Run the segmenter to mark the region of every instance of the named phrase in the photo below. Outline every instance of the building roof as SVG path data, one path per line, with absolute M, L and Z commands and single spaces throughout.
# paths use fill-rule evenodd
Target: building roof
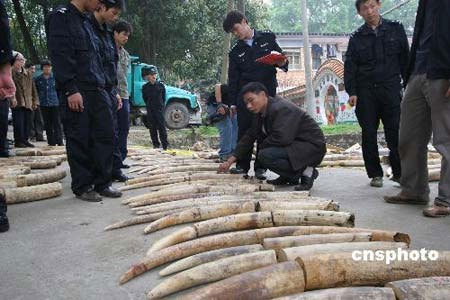
M 305 74 L 304 70 L 290 70 L 287 72 L 278 71 L 277 76 L 278 86 L 278 90 L 279 92 L 303 85 L 304 85 L 306 81 L 305 78 Z
M 303 71 L 301 71 L 303 76 L 303 81 L 297 81 L 300 83 L 295 86 L 290 88 L 284 89 L 280 88 L 279 95 L 289 100 L 299 103 L 303 102 L 305 96 L 306 90 L 305 79 L 305 75 Z M 344 76 L 344 66 L 343 62 L 337 59 L 328 59 L 320 66 L 313 78 L 313 83 L 323 72 L 330 71 L 334 73 L 342 80 Z M 300 76 L 294 74 L 293 77 Z M 291 71 L 287 72 L 290 73 Z
M 337 59 L 328 59 L 320 66 L 315 75 L 313 78 L 313 81 L 317 79 L 324 71 L 329 70 L 336 74 L 342 81 L 344 77 L 344 63 L 341 61 Z

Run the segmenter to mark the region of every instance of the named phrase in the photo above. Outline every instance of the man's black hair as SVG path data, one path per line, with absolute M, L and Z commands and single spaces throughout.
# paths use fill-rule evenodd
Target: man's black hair
M 42 60 L 40 64 L 42 69 L 43 69 L 44 66 L 52 66 L 51 62 L 50 61 L 50 60 L 45 59 L 43 60 Z
M 256 82 L 250 82 L 243 87 L 240 93 L 243 97 L 246 93 L 251 93 L 258 94 L 261 92 L 265 92 L 266 96 L 270 95 L 267 89 L 262 83 Z
M 105 5 L 105 6 L 107 10 L 112 8 L 116 8 L 122 10 L 120 11 L 125 11 L 125 1 L 123 0 L 101 0 L 100 2 Z
M 33 66 L 33 63 L 31 61 L 27 61 L 24 66 L 26 69 L 27 69 Z
M 356 0 L 355 5 L 356 8 L 359 13 L 360 9 L 360 8 L 362 4 L 370 0 Z M 380 0 L 376 0 L 378 4 L 380 1 Z
M 114 24 L 113 28 L 112 28 L 114 32 L 116 32 L 120 34 L 121 32 L 125 32 L 131 34 L 132 32 L 132 28 L 131 24 L 126 21 L 122 20 L 119 20 L 118 22 Z
M 231 32 L 234 25 L 242 22 L 243 19 L 247 20 L 246 19 L 245 15 L 240 12 L 240 11 L 235 10 L 230 12 L 229 12 L 223 22 L 223 28 L 225 32 L 229 33 Z

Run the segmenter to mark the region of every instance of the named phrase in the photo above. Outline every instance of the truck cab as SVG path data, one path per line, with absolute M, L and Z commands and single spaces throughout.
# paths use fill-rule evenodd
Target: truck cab
M 194 94 L 182 89 L 174 87 L 164 84 L 166 91 L 164 117 L 166 125 L 169 129 L 179 129 L 187 127 L 189 125 L 201 125 L 201 107 L 198 101 L 198 97 Z M 130 97 L 130 118 L 135 119 L 145 117 L 147 113 L 146 109 L 146 105 L 142 96 L 142 87 L 147 83 L 141 76 L 141 70 L 145 67 L 153 67 L 151 65 L 140 62 L 138 57 L 134 56 L 130 56 L 131 63 L 127 73 L 128 88 Z

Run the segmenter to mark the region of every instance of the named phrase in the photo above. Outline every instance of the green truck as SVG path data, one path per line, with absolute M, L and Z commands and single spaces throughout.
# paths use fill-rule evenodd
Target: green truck
M 197 95 L 182 89 L 174 87 L 164 84 L 166 89 L 165 110 L 164 115 L 166 126 L 170 129 L 179 129 L 187 127 L 189 125 L 201 125 L 201 107 L 198 101 Z M 141 119 L 145 123 L 145 117 L 147 113 L 145 103 L 142 96 L 142 86 L 147 83 L 141 76 L 141 71 L 143 67 L 151 67 L 152 65 L 146 64 L 139 61 L 139 57 L 131 56 L 131 64 L 128 71 L 127 76 L 130 99 L 130 118 L 133 120 Z

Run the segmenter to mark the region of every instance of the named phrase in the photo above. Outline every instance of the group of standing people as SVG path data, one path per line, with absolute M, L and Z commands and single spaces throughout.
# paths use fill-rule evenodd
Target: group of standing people
M 384 126 L 385 137 L 390 152 L 389 159 L 393 173 L 392 180 L 401 183 L 401 192 L 394 196 L 383 197 L 387 203 L 428 205 L 430 191 L 428 181 L 427 157 L 429 140 L 433 138 L 433 146 L 442 156 L 441 170 L 438 194 L 433 206 L 423 209 L 423 215 L 430 217 L 450 216 L 450 22 L 450 2 L 445 0 L 420 0 L 417 15 L 411 50 L 403 27 L 400 23 L 382 18 L 380 14 L 381 2 L 377 0 L 356 0 L 356 9 L 365 22 L 350 38 L 345 64 L 345 87 L 350 97 L 349 103 L 356 106 L 356 114 L 362 129 L 362 148 L 367 174 L 371 179 L 370 186 L 383 187 L 383 171 L 380 164 L 377 141 L 377 131 L 381 120 Z
M 46 26 L 47 30 L 49 54 L 54 66 L 54 70 L 61 109 L 61 117 L 65 133 L 67 153 L 72 179 L 71 188 L 78 199 L 91 202 L 99 202 L 104 197 L 118 198 L 123 194 L 112 186 L 113 180 L 124 181 L 128 179 L 120 169 L 129 167 L 123 164 L 126 155 L 126 141 L 129 127 L 129 104 L 126 74 L 129 63 L 129 56 L 124 47 L 132 30 L 130 24 L 124 21 L 117 21 L 125 6 L 124 0 L 103 0 L 99 1 L 81 0 L 72 0 L 69 4 L 58 7 L 49 17 Z

